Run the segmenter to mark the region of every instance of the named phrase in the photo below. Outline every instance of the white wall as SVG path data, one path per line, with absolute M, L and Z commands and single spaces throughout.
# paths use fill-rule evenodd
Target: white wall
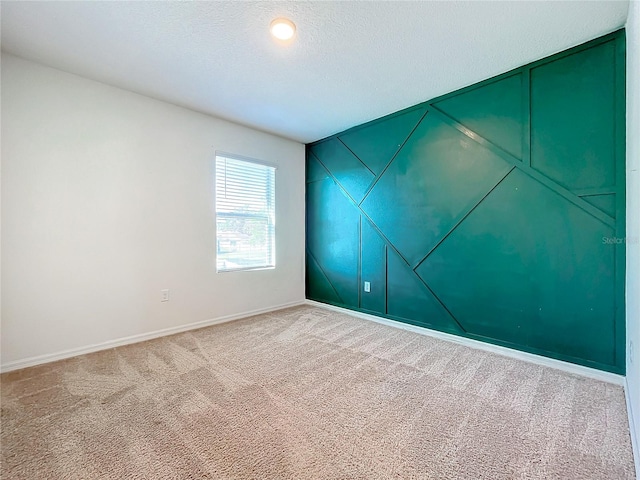
M 627 343 L 627 392 L 632 420 L 632 437 L 634 437 L 637 473 L 640 477 L 640 394 L 640 2 L 631 0 L 627 28 L 627 170 L 627 283 L 626 287 Z
M 2 319 L 1 362 L 5 367 L 22 360 L 196 322 L 304 300 L 304 145 L 4 54 L 2 58 Z M 276 220 L 277 267 L 273 270 L 216 274 L 215 268 L 215 224 L 213 214 L 213 165 L 216 149 L 277 163 Z M 170 302 L 160 303 L 160 289 L 170 288 Z

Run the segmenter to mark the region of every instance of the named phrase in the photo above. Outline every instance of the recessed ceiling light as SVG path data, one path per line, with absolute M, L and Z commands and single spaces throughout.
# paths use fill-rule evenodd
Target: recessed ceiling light
M 291 39 L 294 35 L 296 30 L 296 26 L 291 20 L 284 18 L 277 18 L 271 22 L 270 27 L 270 31 L 272 35 L 276 38 L 280 40 L 287 40 Z

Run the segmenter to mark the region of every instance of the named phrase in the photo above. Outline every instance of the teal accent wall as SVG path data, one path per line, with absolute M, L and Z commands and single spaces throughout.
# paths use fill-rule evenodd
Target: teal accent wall
M 625 127 L 625 38 L 622 30 L 564 52 L 308 145 L 306 173 L 307 249 L 306 292 L 309 299 L 617 373 L 625 373 L 624 271 L 625 197 L 624 131 Z M 364 281 L 371 282 L 371 292 L 364 292 Z

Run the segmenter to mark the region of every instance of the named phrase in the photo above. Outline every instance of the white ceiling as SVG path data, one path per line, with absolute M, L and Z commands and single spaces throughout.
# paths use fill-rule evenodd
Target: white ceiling
M 397 2 L 336 1 L 326 2 L 244 2 L 240 1 L 170 2 L 24 2 L 2 1 L 2 50 L 73 73 L 303 142 L 310 142 L 495 75 L 620 28 L 625 24 L 628 6 L 626 1 L 609 1 Z M 287 16 L 298 25 L 296 41 L 284 47 L 269 38 L 268 25 L 276 16 Z

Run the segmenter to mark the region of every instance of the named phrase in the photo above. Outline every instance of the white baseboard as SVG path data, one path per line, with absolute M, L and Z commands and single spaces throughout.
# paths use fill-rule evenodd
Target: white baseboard
M 434 330 L 376 316 L 318 302 L 307 299 L 306 304 L 335 311 L 368 320 L 428 336 L 474 348 L 548 367 L 621 386 L 623 386 L 625 378 L 624 376 L 542 356 L 487 343 Z
M 625 382 L 625 377 L 615 374 L 595 369 L 508 348 L 408 324 L 401 322 L 322 303 L 311 300 L 303 300 L 266 308 L 249 311 L 155 331 L 54 353 L 37 356 L 10 362 L 0 365 L 0 369 L 2 373 L 51 362 L 116 347 L 140 342 L 204 327 L 228 322 L 247 317 L 304 304 L 310 305 L 335 311 L 379 323 L 429 336 L 451 342 L 521 360 L 565 371 L 571 373 L 623 386 Z
M 636 419 L 635 415 L 640 415 L 640 412 L 634 412 L 629 392 L 628 380 L 625 377 L 624 386 L 628 416 L 631 439 L 633 453 L 635 462 L 636 476 L 640 479 L 640 439 L 638 435 Z M 640 417 L 638 417 L 638 421 L 640 421 Z
M 305 304 L 305 300 L 301 300 L 266 308 L 243 312 L 238 314 L 229 315 L 216 318 L 163 329 L 104 342 L 54 353 L 42 355 L 5 363 L 0 366 L 0 372 L 3 373 L 33 366 L 69 358 L 112 348 L 145 341 L 157 338 L 187 331 L 232 321 L 256 315 Z

